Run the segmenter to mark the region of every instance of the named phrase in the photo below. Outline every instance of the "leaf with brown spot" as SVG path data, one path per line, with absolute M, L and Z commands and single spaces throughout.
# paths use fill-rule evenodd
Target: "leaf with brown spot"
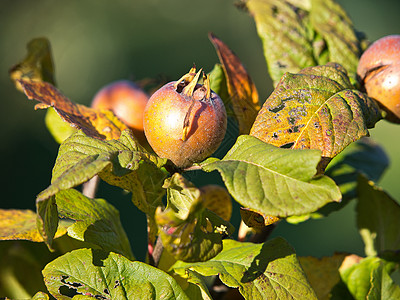
M 307 68 L 296 74 L 286 73 L 261 109 L 251 130 L 250 135 L 254 136 L 267 143 L 280 147 L 296 149 L 318 149 L 322 151 L 322 157 L 333 158 L 351 143 L 365 136 L 369 135 L 368 128 L 372 128 L 381 117 L 381 113 L 376 103 L 364 94 L 352 88 L 345 69 L 337 64 L 329 63 L 325 65 Z
M 297 72 L 302 68 L 325 64 L 329 62 L 336 62 L 346 66 L 352 82 L 355 82 L 356 70 L 360 54 L 366 43 L 364 36 L 356 31 L 350 19 L 343 8 L 334 0 L 295 1 L 291 0 L 246 0 L 244 5 L 254 19 L 258 34 L 263 44 L 264 54 L 267 63 L 270 76 L 276 85 L 285 72 Z
M 209 37 L 216 50 L 225 72 L 227 83 L 228 92 L 234 112 L 239 124 L 239 134 L 248 134 L 260 108 L 258 93 L 256 88 L 245 68 L 238 57 L 230 50 L 228 46 L 213 34 L 210 32 Z
M 34 99 L 40 102 L 36 107 L 41 109 L 49 107 L 53 107 L 62 119 L 78 129 L 81 129 L 87 136 L 107 140 L 118 139 L 122 131 L 128 127 L 122 122 L 110 111 L 93 109 L 80 104 L 76 104 L 70 100 L 51 84 L 46 82 L 40 82 L 21 80 L 17 80 L 23 88 L 24 92 L 29 99 Z
M 37 217 L 36 213 L 30 210 L 6 209 L 0 209 L 0 240 L 27 240 L 35 242 L 44 242 L 43 238 L 39 232 L 37 227 L 36 220 Z M 69 224 L 67 222 L 61 221 L 59 224 L 57 232 L 55 235 L 55 238 L 59 237 L 65 234 L 67 230 L 66 230 Z

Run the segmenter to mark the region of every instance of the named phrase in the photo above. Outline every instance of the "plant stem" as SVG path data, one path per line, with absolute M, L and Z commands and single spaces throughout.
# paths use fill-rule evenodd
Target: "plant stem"
M 82 193 L 84 195 L 89 198 L 95 198 L 95 197 L 98 187 L 100 181 L 100 177 L 97 175 L 95 175 L 95 176 L 83 184 Z
M 152 256 L 153 260 L 154 266 L 158 266 L 158 265 L 160 261 L 161 256 L 164 249 L 161 238 L 162 237 L 158 236 L 154 249 Z

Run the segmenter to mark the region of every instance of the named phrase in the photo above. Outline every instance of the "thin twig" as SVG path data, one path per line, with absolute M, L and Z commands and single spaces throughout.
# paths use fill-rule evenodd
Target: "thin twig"
M 82 194 L 89 198 L 95 198 L 98 187 L 100 181 L 100 177 L 97 175 L 95 175 L 95 176 L 83 184 L 82 190 Z
M 161 258 L 162 253 L 164 249 L 161 238 L 162 237 L 158 236 L 154 249 L 152 254 L 152 258 L 153 260 L 154 266 L 158 266 L 159 263 Z

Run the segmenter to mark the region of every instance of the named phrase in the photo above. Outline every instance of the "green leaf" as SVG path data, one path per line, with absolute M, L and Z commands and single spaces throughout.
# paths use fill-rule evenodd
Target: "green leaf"
M 99 299 L 189 299 L 185 294 L 181 288 L 171 276 L 164 272 L 158 269 L 138 261 L 133 262 L 122 256 L 111 252 L 107 253 L 100 250 L 80 249 L 68 253 L 58 258 L 51 262 L 44 268 L 43 273 L 45 283 L 50 293 L 58 299 L 70 299 L 76 295 L 84 295 Z
M 45 123 L 49 131 L 52 135 L 56 142 L 60 144 L 67 138 L 73 134 L 76 130 L 76 129 L 62 119 L 57 113 L 54 108 L 50 107 L 47 110 L 45 118 Z
M 22 79 L 25 80 L 41 81 L 45 81 L 55 85 L 54 72 L 54 68 L 51 50 L 50 42 L 45 38 L 35 38 L 28 43 L 27 46 L 28 53 L 24 60 L 10 69 L 9 73 L 11 78 L 15 83 L 18 89 L 22 91 L 22 87 L 17 81 Z
M 317 65 L 317 62 L 314 56 L 312 42 L 311 44 L 313 32 L 310 30 L 308 12 L 302 8 L 296 9 L 289 1 L 275 0 L 247 0 L 246 5 L 256 24 L 258 34 L 261 38 L 270 76 L 276 84 L 285 72 L 296 72 L 306 67 Z
M 286 72 L 296 72 L 304 68 L 334 62 L 344 65 L 350 74 L 351 81 L 355 82 L 356 69 L 361 51 L 364 46 L 364 38 L 356 32 L 350 19 L 342 8 L 334 0 L 316 0 L 304 1 L 282 0 L 247 0 L 245 5 L 254 19 L 256 24 L 258 34 L 262 40 L 264 52 L 271 78 L 276 84 Z
M 167 179 L 163 187 L 167 189 L 167 208 L 162 212 L 160 208 L 156 213 L 156 221 L 160 231 L 160 236 L 165 249 L 176 259 L 189 262 L 198 261 L 205 261 L 217 255 L 222 249 L 222 239 L 233 233 L 233 226 L 211 211 L 205 208 L 204 198 L 200 197 L 201 193 L 193 184 L 185 179 L 182 175 L 175 173 L 171 178 Z
M 194 271 L 187 269 L 181 276 L 175 272 L 174 277 L 178 282 L 183 289 L 187 296 L 192 300 L 211 300 L 213 299 L 210 294 L 203 276 Z
M 310 286 L 293 250 L 286 241 L 280 238 L 277 238 L 262 244 L 243 243 L 232 240 L 225 240 L 222 252 L 212 259 L 206 262 L 190 263 L 177 262 L 172 268 L 177 274 L 183 274 L 188 270 L 196 272 L 204 276 L 218 275 L 222 282 L 230 287 L 239 288 L 240 293 L 247 299 L 317 299 L 314 292 Z
M 228 116 L 234 117 L 235 115 L 233 111 L 231 100 L 229 96 L 226 79 L 225 73 L 223 68 L 221 64 L 215 64 L 213 69 L 212 70 L 209 74 L 210 78 L 210 86 L 211 90 L 212 90 L 219 95 L 222 100 L 227 111 Z
M 57 208 L 55 201 L 55 197 L 53 195 L 49 197 L 42 199 L 36 199 L 37 220 L 36 222 L 38 230 L 47 246 L 52 250 L 52 246 L 53 240 L 57 231 L 58 226 L 59 222 Z
M 378 144 L 368 137 L 364 137 L 358 141 L 349 145 L 344 151 L 338 154 L 329 164 L 326 170 L 325 174 L 334 180 L 339 187 L 342 194 L 342 201 L 339 203 L 329 203 L 311 215 L 302 216 L 301 222 L 310 218 L 320 218 L 325 217 L 332 213 L 341 209 L 347 205 L 350 201 L 357 196 L 357 180 L 359 175 L 362 174 L 374 182 L 378 182 L 389 165 L 389 159 L 383 148 Z M 297 223 L 298 219 L 286 219 L 292 223 Z
M 394 283 L 388 272 L 382 263 L 379 267 L 373 270 L 371 281 L 371 288 L 366 298 L 368 300 L 400 299 L 400 286 Z
M 352 22 L 341 6 L 333 0 L 311 0 L 312 5 L 310 12 L 310 22 L 313 28 L 322 39 L 318 41 L 314 40 L 313 45 L 324 49 L 318 57 L 314 47 L 314 54 L 317 58 L 318 64 L 324 64 L 328 62 L 336 62 L 346 67 L 352 82 L 356 83 L 356 74 L 358 62 L 361 52 L 361 47 L 362 41 L 357 35 Z
M 253 136 L 240 136 L 235 144 L 222 160 L 212 158 L 201 163 L 201 167 L 208 172 L 215 170 L 220 172 L 229 192 L 243 206 L 254 209 L 267 215 L 283 217 L 306 214 L 314 211 L 331 201 L 340 201 L 341 195 L 338 188 L 331 179 L 325 176 L 316 176 L 316 169 L 321 157 L 319 150 L 295 150 L 278 148 L 263 142 Z
M 273 92 L 265 102 L 258 115 L 249 134 L 276 146 L 297 149 L 318 149 L 322 151 L 322 156 L 331 159 L 353 142 L 369 134 L 368 129 L 374 126 L 377 121 L 381 119 L 381 114 L 376 102 L 357 90 L 352 89 L 345 70 L 342 66 L 334 63 L 330 63 L 326 65 L 303 69 L 297 74 L 286 73 Z
M 58 192 L 72 188 L 84 183 L 96 175 L 108 183 L 132 192 L 132 201 L 139 209 L 152 217 L 157 206 L 161 204 L 161 200 L 166 191 L 161 186 L 168 173 L 162 168 L 167 161 L 149 153 L 137 143 L 130 130 L 124 130 L 118 140 L 102 140 L 86 136 L 82 131 L 78 131 L 63 142 L 60 147 L 53 173 L 51 185 L 37 196 L 37 202 L 39 218 L 38 227 L 50 246 L 58 221 L 57 207 L 51 205 L 54 197 Z
M 162 184 L 166 176 L 167 172 L 161 169 L 166 162 L 166 159 L 162 159 L 149 153 L 141 146 L 135 140 L 130 130 L 125 130 L 119 139 L 109 141 L 92 138 L 87 136 L 80 131 L 74 134 L 61 144 L 55 166 L 53 170 L 52 183 L 49 187 L 38 195 L 38 200 L 40 201 L 48 198 L 60 191 L 72 188 L 81 184 L 92 178 L 93 176 L 98 175 L 106 182 L 132 192 L 132 200 L 135 205 L 144 212 L 150 214 L 154 213 L 156 207 L 161 203 L 161 199 L 165 192 L 162 188 Z
M 364 177 L 360 175 L 358 182 L 358 201 L 356 211 L 357 209 L 357 225 L 365 245 L 365 251 L 368 256 L 373 256 L 386 250 L 396 250 L 400 249 L 400 205 L 386 193 Z
M 76 222 L 68 227 L 68 235 L 73 238 L 90 243 L 98 246 L 105 251 L 111 251 L 122 254 L 130 259 L 134 259 L 130 244 L 125 232 L 120 221 L 118 210 L 115 208 L 104 199 L 90 199 L 81 194 L 79 191 L 72 189 L 60 191 L 56 196 L 56 201 L 58 209 L 58 213 L 60 217 L 74 220 Z
M 367 257 L 359 263 L 340 271 L 342 279 L 347 286 L 354 299 L 358 300 L 358 299 L 362 300 L 367 299 L 367 295 L 371 295 L 371 299 L 394 299 L 392 298 L 377 298 L 375 297 L 381 293 L 382 284 L 390 289 L 386 291 L 388 294 L 398 292 L 396 288 L 391 281 L 389 275 L 394 269 L 395 265 L 377 257 Z M 388 278 L 383 274 L 387 272 Z
M 389 166 L 390 161 L 384 149 L 370 138 L 364 137 L 358 141 L 349 145 L 345 150 L 338 155 L 331 161 L 326 170 L 325 174 L 332 178 L 340 188 L 344 200 L 349 200 L 355 198 L 357 195 L 357 190 L 356 192 L 358 176 L 362 174 L 372 181 L 377 182 L 380 180 L 385 171 Z
M 364 259 L 359 263 L 354 265 L 342 271 L 341 272 L 341 277 L 344 282 L 347 286 L 354 299 L 365 299 L 371 287 L 370 281 L 372 270 L 380 266 L 380 259 L 375 257 L 372 257 Z

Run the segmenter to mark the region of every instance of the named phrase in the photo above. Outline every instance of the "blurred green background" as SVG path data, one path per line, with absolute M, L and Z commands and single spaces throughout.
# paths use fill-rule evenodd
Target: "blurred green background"
M 172 80 L 181 77 L 194 63 L 208 72 L 218 60 L 214 49 L 207 36 L 208 32 L 213 32 L 227 44 L 240 58 L 255 82 L 262 100 L 267 98 L 272 89 L 261 47 L 253 19 L 246 13 L 237 9 L 232 0 L 204 0 L 200 1 L 168 0 L 153 0 L 137 1 L 119 0 L 109 1 L 101 0 L 37 1 L 0 0 L 0 90 L 1 96 L 0 127 L 2 171 L 1 188 L 1 208 L 34 208 L 35 198 L 38 193 L 49 185 L 52 167 L 56 158 L 58 147 L 48 132 L 44 124 L 45 111 L 33 111 L 34 103 L 16 90 L 8 76 L 8 68 L 25 58 L 27 42 L 36 37 L 46 36 L 52 44 L 56 80 L 60 90 L 73 101 L 88 105 L 98 89 L 109 82 L 120 79 L 138 80 L 163 76 Z M 331 256 L 336 250 L 363 254 L 363 245 L 355 226 L 354 202 L 343 210 L 321 220 L 312 220 L 299 225 L 280 224 L 273 234 L 285 237 L 295 248 L 299 255 Z M 345 8 L 358 30 L 365 32 L 368 38 L 373 41 L 385 35 L 400 33 L 399 0 L 383 1 L 362 0 L 348 1 L 340 0 L 340 4 Z M 121 219 L 130 238 L 135 255 L 141 259 L 146 251 L 145 238 L 145 218 L 130 202 L 130 197 L 119 190 L 101 184 L 98 196 L 106 198 L 121 210 Z M 371 132 L 371 137 L 383 145 L 391 159 L 391 165 L 380 184 L 387 191 L 396 199 L 400 199 L 400 155 L 400 127 L 381 120 Z

